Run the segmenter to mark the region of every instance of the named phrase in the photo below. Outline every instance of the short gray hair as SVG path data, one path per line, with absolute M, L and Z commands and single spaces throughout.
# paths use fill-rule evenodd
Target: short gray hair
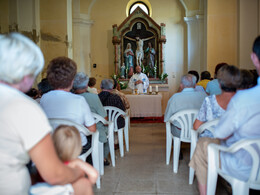
M 181 82 L 184 88 L 186 87 L 187 88 L 195 87 L 196 83 L 196 77 L 194 75 L 190 74 L 185 74 L 187 75 L 183 75 L 181 79 Z
M 105 79 L 101 81 L 101 89 L 110 90 L 112 90 L 114 85 L 114 83 L 112 79 Z
M 12 84 L 18 83 L 26 76 L 31 75 L 35 77 L 40 73 L 44 65 L 44 58 L 42 53 L 39 47 L 32 41 L 28 38 L 18 33 L 11 33 L 7 35 L 0 35 L 0 80 Z
M 82 72 L 79 72 L 75 75 L 73 85 L 73 89 L 77 90 L 78 89 L 84 89 L 88 87 L 89 78 L 87 74 L 86 76 L 86 74 Z

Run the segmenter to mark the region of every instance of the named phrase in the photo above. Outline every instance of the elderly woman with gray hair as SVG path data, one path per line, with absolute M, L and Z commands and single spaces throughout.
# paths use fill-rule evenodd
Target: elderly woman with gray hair
M 240 70 L 236 67 L 232 65 L 224 65 L 218 70 L 217 74 L 217 78 L 221 89 L 221 94 L 217 95 L 214 94 L 210 96 L 206 97 L 202 105 L 195 121 L 193 125 L 194 130 L 197 130 L 203 123 L 219 118 L 224 114 L 231 99 L 235 94 L 239 85 L 241 82 L 241 75 Z M 199 136 L 202 137 L 213 137 L 212 133 L 210 131 L 206 130 Z
M 122 100 L 121 99 L 117 94 L 113 94 L 111 93 L 113 89 L 114 83 L 112 79 L 105 79 L 101 81 L 101 90 L 103 90 L 99 93 L 99 97 L 104 107 L 105 106 L 113 106 L 118 108 L 124 111 L 126 110 Z M 125 122 L 124 118 L 120 116 L 119 118 L 118 116 L 117 124 L 119 129 L 124 127 L 125 126 Z
M 32 159 L 43 179 L 50 185 L 63 185 L 67 193 L 82 194 L 93 194 L 91 183 L 85 176 L 86 172 L 81 169 L 77 164 L 78 162 L 83 163 L 80 159 L 73 160 L 67 166 L 59 159 L 55 150 L 51 136 L 51 127 L 45 114 L 38 104 L 24 94 L 31 88 L 38 74 L 42 71 L 44 64 L 44 60 L 43 55 L 39 47 L 29 39 L 22 35 L 17 33 L 12 33 L 8 35 L 0 35 L 0 120 L 0 162 L 1 166 L 0 175 L 0 190 L 1 194 L 19 194 L 21 195 L 28 194 L 31 186 L 31 181 L 29 173 L 25 165 Z
M 95 113 L 103 117 L 107 120 L 107 114 L 97 94 L 91 93 L 87 91 L 89 79 L 88 75 L 82 72 L 80 72 L 75 75 L 73 85 L 73 89 L 74 93 L 83 96 L 88 104 L 90 108 L 91 112 Z M 104 165 L 106 166 L 110 164 L 108 160 L 109 148 L 107 138 L 108 128 L 105 126 L 100 122 L 98 123 L 97 124 L 97 128 L 99 132 L 99 141 L 103 143 L 104 143 Z

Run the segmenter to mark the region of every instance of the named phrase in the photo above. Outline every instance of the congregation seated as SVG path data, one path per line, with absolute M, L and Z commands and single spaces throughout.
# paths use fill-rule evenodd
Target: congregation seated
M 98 92 L 96 88 L 95 87 L 96 83 L 96 79 L 97 78 L 91 77 L 89 79 L 87 91 L 91 93 L 98 94 Z
M 195 76 L 196 78 L 196 83 L 195 90 L 198 91 L 204 91 L 205 92 L 204 88 L 200 85 L 197 85 L 198 82 L 200 78 L 198 72 L 195 70 L 192 70 L 188 71 L 188 74 L 191 74 Z M 177 91 L 180 92 L 180 90 Z
M 255 80 L 253 73 L 252 74 L 249 70 L 243 69 L 240 70 L 241 76 L 241 81 L 238 87 L 239 90 L 248 89 L 253 87 L 254 86 L 255 86 L 254 80 Z
M 52 60 L 49 64 L 47 68 L 47 78 L 50 84 L 54 89 L 43 95 L 40 101 L 40 105 L 41 105 L 48 118 L 58 118 L 67 119 L 87 127 L 89 131 L 94 132 L 96 131 L 96 126 L 95 121 L 92 115 L 88 104 L 85 99 L 81 96 L 71 93 L 70 90 L 72 89 L 73 81 L 77 68 L 76 63 L 72 60 L 66 57 L 57 57 Z M 82 146 L 83 146 L 81 154 L 85 153 L 91 146 L 91 141 L 90 136 L 86 137 L 83 132 L 80 132 Z
M 202 103 L 206 96 L 206 93 L 201 91 L 196 91 L 195 88 L 196 83 L 196 79 L 195 75 L 187 74 L 183 76 L 182 75 L 180 87 L 181 91 L 182 92 L 175 93 L 168 101 L 164 117 L 164 122 L 168 121 L 172 115 L 179 111 L 186 109 L 199 109 L 200 108 Z M 181 131 L 180 127 L 178 123 L 175 123 L 171 128 L 172 134 L 177 137 L 180 137 L 180 133 Z
M 29 194 L 31 186 L 30 176 L 26 166 L 30 159 L 34 162 L 44 180 L 51 185 L 57 185 L 69 189 L 71 193 L 80 194 L 93 194 L 91 183 L 89 179 L 85 177 L 86 172 L 84 170 L 88 165 L 82 161 L 71 161 L 75 164 L 66 166 L 58 157 L 54 147 L 52 139 L 50 134 L 52 129 L 45 114 L 37 103 L 24 94 L 31 88 L 37 75 L 42 71 L 44 64 L 44 58 L 42 52 L 34 42 L 22 35 L 17 33 L 10 33 L 12 34 L 0 35 L 0 103 L 0 141 L 1 145 L 0 150 L 1 159 L 0 180 L 0 190 L 1 194 Z M 77 166 L 78 162 L 83 166 Z
M 122 100 L 126 110 L 129 109 L 130 109 L 130 104 L 124 93 L 120 92 L 120 86 L 116 80 L 114 79 L 113 78 L 114 83 L 113 90 L 112 89 L 111 93 L 118 95 L 121 99 Z
M 206 97 L 202 104 L 199 112 L 195 121 L 193 125 L 193 129 L 196 130 L 204 123 L 221 117 L 224 113 L 227 108 L 228 104 L 231 99 L 235 94 L 238 87 L 239 86 L 241 77 L 240 76 L 240 71 L 237 67 L 229 65 L 223 65 L 219 70 L 217 74 L 217 78 L 221 88 L 222 93 L 218 95 L 214 94 Z M 213 137 L 212 133 L 210 131 L 206 130 L 201 134 L 200 133 L 200 137 Z
M 206 194 L 207 184 L 208 160 L 207 156 L 208 156 L 207 146 L 211 143 L 219 144 L 226 147 L 229 147 L 241 140 L 254 139 L 259 139 L 260 135 L 259 126 L 260 126 L 259 113 L 260 101 L 259 103 L 260 95 L 260 77 L 258 77 L 258 82 L 257 86 L 244 90 L 239 90 L 230 101 L 227 109 L 220 119 L 218 124 L 215 128 L 215 139 L 206 137 L 199 139 L 195 151 L 189 164 L 195 171 L 198 182 L 199 191 L 201 195 Z M 247 181 L 251 172 L 252 164 L 252 159 L 248 152 L 244 150 L 240 150 L 235 153 L 230 153 L 220 152 L 220 165 L 223 172 L 242 181 Z M 251 55 L 251 58 L 259 75 L 260 75 L 260 35 L 255 40 L 253 46 L 253 51 Z M 254 154 L 260 156 L 259 148 Z
M 216 65 L 214 75 L 214 79 L 208 82 L 206 88 L 206 90 L 205 90 L 208 95 L 213 95 L 213 94 L 217 95 L 221 94 L 221 91 L 222 93 L 217 77 L 218 70 L 223 66 L 228 64 L 226 63 L 220 63 Z
M 118 108 L 124 111 L 126 111 L 125 107 L 122 100 L 121 99 L 118 95 L 111 93 L 113 89 L 114 84 L 112 79 L 105 79 L 101 81 L 101 86 L 100 86 L 102 91 L 98 95 L 104 107 L 105 106 L 113 106 Z M 119 118 L 118 116 L 117 124 L 119 130 L 125 126 L 125 122 L 124 118 L 120 116 Z
M 88 87 L 89 78 L 85 73 L 81 72 L 80 72 L 75 75 L 75 76 L 73 84 L 73 89 L 74 93 L 84 97 L 90 108 L 91 112 L 95 113 L 103 117 L 107 120 L 107 114 L 97 94 L 91 93 L 87 91 Z M 105 165 L 109 165 L 108 157 L 109 153 L 109 149 L 107 137 L 108 133 L 108 127 L 103 125 L 104 124 L 100 122 L 96 124 L 97 129 L 99 132 L 99 141 L 103 143 L 104 143 L 104 157 Z
M 43 78 L 37 85 L 39 92 L 41 96 L 46 93 L 52 90 L 53 90 L 53 88 L 49 83 L 48 79 L 47 78 Z
M 34 88 L 31 88 L 28 92 L 24 93 L 33 99 L 37 101 L 37 99 L 41 98 L 40 97 L 40 94 L 38 90 Z
M 202 86 L 204 89 L 205 90 L 208 83 L 211 79 L 211 75 L 210 72 L 206 71 L 202 71 L 204 72 L 201 72 L 201 80 L 196 84 Z

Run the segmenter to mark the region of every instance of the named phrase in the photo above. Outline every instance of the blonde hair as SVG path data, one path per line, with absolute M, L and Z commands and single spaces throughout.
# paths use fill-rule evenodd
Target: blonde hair
M 79 131 L 73 126 L 63 125 L 61 125 L 57 127 L 52 135 L 52 137 L 56 151 L 59 157 L 63 162 L 72 160 L 77 158 L 81 152 L 82 148 L 81 143 L 81 139 Z

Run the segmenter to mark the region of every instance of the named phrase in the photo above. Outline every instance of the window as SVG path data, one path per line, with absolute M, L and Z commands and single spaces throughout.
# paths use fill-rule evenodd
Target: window
M 143 2 L 139 1 L 138 1 L 134 3 L 133 3 L 130 8 L 129 11 L 129 15 L 138 7 L 139 7 L 148 15 L 150 15 L 148 6 Z

